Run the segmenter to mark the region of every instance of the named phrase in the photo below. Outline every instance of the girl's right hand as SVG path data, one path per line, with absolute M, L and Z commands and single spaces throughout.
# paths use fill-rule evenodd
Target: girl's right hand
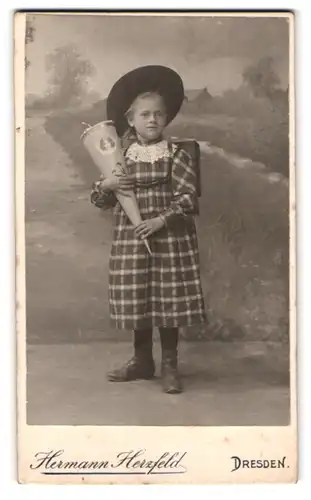
M 133 179 L 130 175 L 114 175 L 102 181 L 103 190 L 104 189 L 106 189 L 114 191 L 116 190 L 125 191 L 132 190 L 134 186 Z
M 133 177 L 130 175 L 116 175 L 114 178 L 115 183 L 116 181 L 116 187 L 113 189 L 122 190 L 132 190 L 134 187 Z

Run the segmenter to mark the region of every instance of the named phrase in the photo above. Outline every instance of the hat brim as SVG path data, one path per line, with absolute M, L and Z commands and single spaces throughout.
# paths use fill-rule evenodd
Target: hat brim
M 113 121 L 115 125 L 117 133 L 121 137 L 129 127 L 126 119 L 125 114 L 137 96 L 145 92 L 154 91 L 162 95 L 166 106 L 167 116 L 167 125 L 174 119 L 181 107 L 184 99 L 184 89 L 182 79 L 176 72 L 169 68 L 163 66 L 152 65 L 140 67 L 133 70 L 123 76 L 115 83 L 110 92 L 107 99 L 107 119 Z

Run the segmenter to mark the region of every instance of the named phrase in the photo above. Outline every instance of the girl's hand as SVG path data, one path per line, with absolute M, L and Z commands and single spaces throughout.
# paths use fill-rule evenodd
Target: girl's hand
M 143 221 L 137 226 L 136 227 L 134 231 L 136 236 L 142 239 L 148 238 L 149 236 L 158 231 L 164 226 L 164 222 L 161 217 L 156 217 L 151 219 Z
M 116 175 L 114 178 L 116 183 L 116 187 L 113 189 L 122 190 L 133 190 L 134 186 L 134 180 L 132 176 L 127 174 L 128 175 Z
M 133 179 L 132 176 L 128 175 L 124 176 L 125 175 L 114 175 L 101 181 L 101 185 L 103 190 L 122 191 L 128 191 L 133 189 L 134 185 Z

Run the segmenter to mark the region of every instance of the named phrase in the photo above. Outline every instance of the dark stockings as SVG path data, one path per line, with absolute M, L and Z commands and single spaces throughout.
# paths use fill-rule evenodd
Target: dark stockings
M 134 330 L 134 347 L 135 351 L 138 351 L 142 349 L 147 348 L 148 345 L 149 349 L 151 347 L 153 342 L 152 338 L 152 334 L 153 334 L 151 327 L 150 329 L 146 329 Z
M 178 342 L 179 332 L 178 328 L 159 328 L 161 343 L 162 351 L 176 351 L 177 349 Z
M 179 328 L 159 328 L 162 351 L 176 351 L 177 349 L 179 334 Z M 134 330 L 134 345 L 135 351 L 151 347 L 153 342 L 152 337 L 152 329 L 142 329 L 138 330 Z
M 182 392 L 182 387 L 177 367 L 178 363 L 178 355 L 177 351 L 178 343 L 179 332 L 178 328 L 159 328 L 160 334 L 162 350 L 162 363 L 161 367 L 162 381 L 162 385 L 164 392 L 174 394 Z

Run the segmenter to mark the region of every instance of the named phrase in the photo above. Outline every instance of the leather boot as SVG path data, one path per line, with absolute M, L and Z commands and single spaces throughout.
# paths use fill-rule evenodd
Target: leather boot
M 162 365 L 161 370 L 162 382 L 163 392 L 170 394 L 176 394 L 182 392 L 182 386 L 177 366 L 177 358 L 176 351 L 162 351 Z
M 152 330 L 136 330 L 134 333 L 134 356 L 122 366 L 108 373 L 107 376 L 108 380 L 114 382 L 123 382 L 141 379 L 152 379 L 155 372 L 155 366 L 152 351 L 153 344 L 152 341 Z
M 162 387 L 164 392 L 170 394 L 177 394 L 182 392 L 182 386 L 180 376 L 178 370 L 178 363 L 177 359 L 178 355 L 177 347 L 178 341 L 178 329 L 174 328 L 168 329 L 160 328 L 160 334 L 162 349 L 162 358 L 161 371 Z

